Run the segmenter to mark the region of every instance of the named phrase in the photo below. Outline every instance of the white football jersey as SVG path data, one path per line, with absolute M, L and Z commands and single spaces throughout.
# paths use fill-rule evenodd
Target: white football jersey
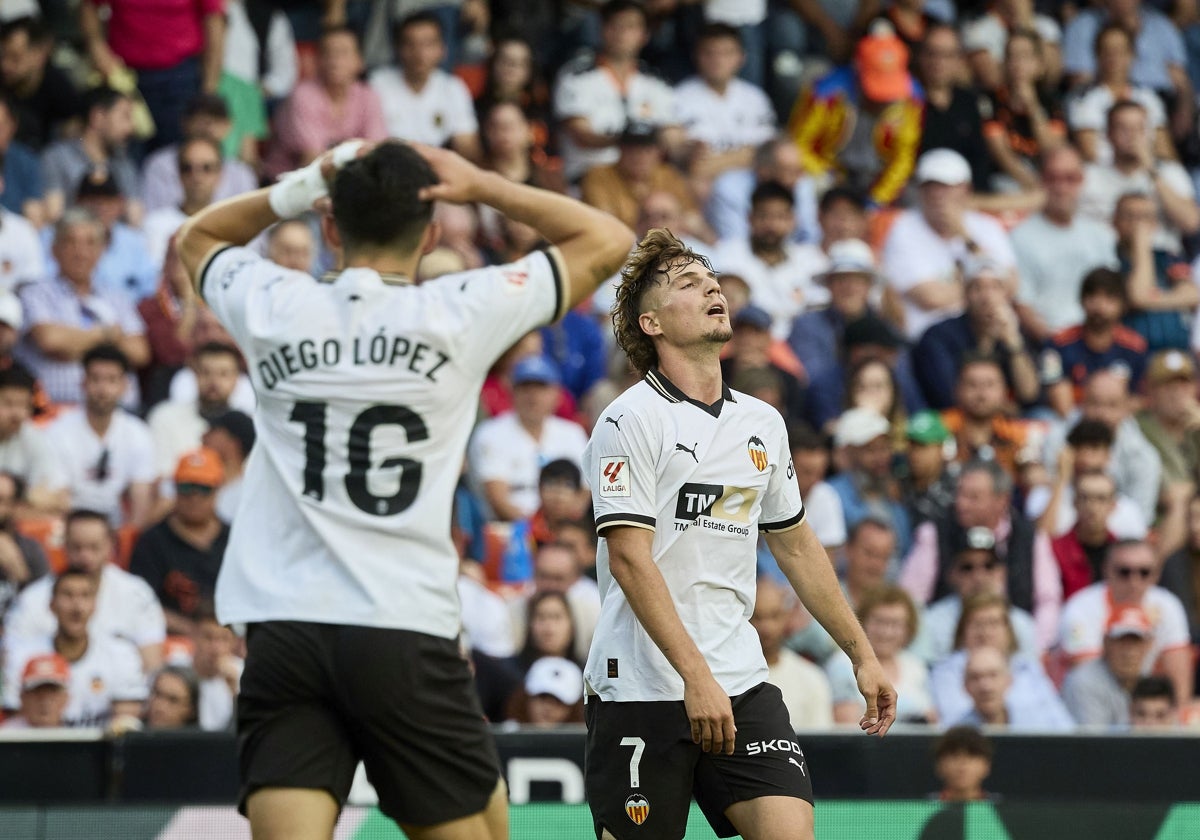
M 231 247 L 217 253 L 202 271 L 201 287 L 207 302 L 244 352 L 259 400 L 254 417 L 258 438 L 247 464 L 242 495 L 215 593 L 222 623 L 291 620 L 405 629 L 451 639 L 458 635 L 457 555 L 450 538 L 451 504 L 484 377 L 496 358 L 524 334 L 561 316 L 565 303 L 564 276 L 556 250 L 536 252 L 515 263 L 451 275 L 418 285 L 385 280 L 371 268 L 351 268 L 322 280 L 275 265 L 246 248 Z
M 608 701 L 682 701 L 683 681 L 638 621 L 621 588 L 611 575 L 604 529 L 622 524 L 654 530 L 653 558 L 666 583 L 682 623 L 711 668 L 715 680 L 733 697 L 768 679 L 768 670 L 756 632 L 750 623 L 756 592 L 756 549 L 759 532 L 788 530 L 804 522 L 804 509 L 791 462 L 784 421 L 776 410 L 756 398 L 725 388 L 723 398 L 711 407 L 690 399 L 659 372 L 653 370 L 610 405 L 600 417 L 584 455 L 584 478 L 591 486 L 599 539 L 596 568 L 603 601 L 584 675 L 589 691 Z

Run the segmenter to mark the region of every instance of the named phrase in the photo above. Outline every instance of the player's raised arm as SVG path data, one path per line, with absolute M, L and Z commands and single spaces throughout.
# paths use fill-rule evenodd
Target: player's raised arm
M 628 227 L 611 215 L 566 196 L 509 181 L 498 174 L 481 170 L 455 153 L 448 150 L 413 144 L 431 165 L 440 183 L 424 190 L 420 197 L 430 200 L 442 200 L 456 203 L 479 202 L 490 206 L 508 217 L 531 226 L 559 250 L 567 275 L 568 305 L 573 306 L 589 296 L 599 285 L 618 271 L 634 245 L 634 234 Z
M 808 523 L 803 521 L 798 527 L 765 535 L 770 550 L 804 605 L 849 657 L 853 665 L 859 689 L 867 704 L 866 712 L 859 724 L 869 734 L 885 735 L 895 719 L 897 695 L 885 674 L 862 628 L 846 600 L 827 555 Z

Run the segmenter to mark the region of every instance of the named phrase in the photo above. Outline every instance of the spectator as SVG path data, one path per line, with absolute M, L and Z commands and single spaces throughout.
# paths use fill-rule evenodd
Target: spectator
M 615 163 L 595 165 L 583 177 L 580 185 L 582 200 L 617 217 L 631 227 L 636 224 L 642 201 L 653 192 L 665 192 L 674 196 L 682 206 L 684 214 L 684 232 L 711 240 L 688 183 L 674 167 L 664 161 L 658 138 L 658 129 L 650 123 L 629 122 L 620 134 L 617 145 L 618 157 Z
M 152 670 L 161 664 L 165 630 L 163 613 L 151 589 L 140 579 L 115 565 L 116 537 L 105 515 L 92 511 L 76 509 L 65 517 L 63 546 L 67 567 L 85 571 L 98 588 L 95 616 L 89 628 L 99 635 L 123 638 L 138 646 L 145 669 Z M 46 576 L 25 587 L 7 617 L 5 627 L 5 644 L 21 644 L 26 640 L 51 636 L 54 631 L 54 618 L 49 608 L 54 580 Z
M 1166 349 L 1189 350 L 1190 328 L 1200 301 L 1200 292 L 1193 278 L 1191 265 L 1180 256 L 1155 246 L 1157 215 L 1152 199 L 1143 193 L 1124 194 L 1117 202 L 1113 223 L 1118 236 L 1116 252 L 1121 272 L 1125 275 L 1128 310 L 1123 323 L 1145 339 L 1148 353 Z
M 531 145 L 539 156 L 544 156 L 550 140 L 550 95 L 548 87 L 538 71 L 530 41 L 520 36 L 507 35 L 495 39 L 487 68 L 487 76 L 483 91 L 476 100 L 475 106 L 481 120 L 493 111 L 496 105 L 504 103 L 516 106 L 530 127 Z
M 129 569 L 150 584 L 163 608 L 169 634 L 190 637 L 201 600 L 212 598 L 229 534 L 229 527 L 216 516 L 216 493 L 223 480 L 223 471 L 219 457 L 214 451 L 202 448 L 183 455 L 174 473 L 175 499 L 170 514 L 140 534 L 132 550 Z
M 139 384 L 144 408 L 148 410 L 167 398 L 172 379 L 189 358 L 196 343 L 196 338 L 209 332 L 208 324 L 216 321 L 207 307 L 200 304 L 197 295 L 182 299 L 176 294 L 176 289 L 185 288 L 184 270 L 172 238 L 168 243 L 162 271 L 154 293 L 138 302 L 136 310 L 143 322 L 151 359 L 148 365 L 140 371 Z
M 955 393 L 955 405 L 942 414 L 945 425 L 956 438 L 956 458 L 961 462 L 973 460 L 995 461 L 1011 478 L 1016 476 L 1017 458 L 1032 436 L 1029 422 L 1011 417 L 1008 409 L 1003 368 L 994 357 L 968 354 L 961 360 Z M 1011 323 L 1015 330 L 1015 316 L 1010 311 Z
M 579 466 L 567 459 L 558 459 L 548 463 L 540 469 L 538 483 L 539 506 L 529 523 L 528 533 L 536 547 L 557 542 L 559 529 L 564 523 L 577 521 L 584 516 L 590 501 L 589 493 L 583 484 Z
M 830 456 L 826 438 L 805 426 L 794 425 L 789 432 L 790 452 L 797 482 L 807 511 L 807 517 L 823 547 L 831 555 L 846 542 L 847 532 L 840 499 L 835 491 L 825 480 L 829 470 Z
M 1046 341 L 1057 331 L 1082 321 L 1084 316 L 1080 301 L 1080 289 L 1084 276 L 1093 269 L 1111 265 L 1115 248 L 1115 236 L 1107 220 L 1100 221 L 1078 211 L 1083 179 L 1083 165 L 1078 152 L 1072 146 L 1062 146 L 1046 152 L 1041 161 L 1041 180 L 1047 199 L 1041 211 L 1030 216 L 1013 229 L 1011 236 L 1019 270 L 1018 308 L 1024 329 L 1039 343 Z
M 510 720 L 539 727 L 550 727 L 571 723 L 578 724 L 583 722 L 583 675 L 579 666 L 572 661 L 558 657 L 543 657 L 536 661 L 526 675 L 522 692 L 513 700 Z
M 896 536 L 896 549 L 901 556 L 906 552 L 911 536 L 907 514 L 899 500 L 899 491 L 890 469 L 892 449 L 890 438 L 891 426 L 887 419 L 873 409 L 855 408 L 846 411 L 838 421 L 834 440 L 835 446 L 845 451 L 847 468 L 830 479 L 829 483 L 839 495 L 848 529 L 867 516 L 877 517 L 889 524 Z
M 136 72 L 138 87 L 157 129 L 150 149 L 179 140 L 178 127 L 184 104 L 199 92 L 215 93 L 220 78 L 224 45 L 225 21 L 222 0 L 202 0 L 198 3 L 158 5 L 149 11 L 135 0 L 86 0 L 80 4 L 79 26 L 88 55 L 96 69 L 110 84 L 129 70 Z M 101 25 L 100 7 L 109 10 L 106 26 Z
M 1179 713 L 1172 684 L 1167 678 L 1158 676 L 1141 677 L 1135 684 L 1131 694 L 1130 724 L 1134 731 L 1159 731 L 1176 727 L 1179 722 Z
M 389 136 L 436 146 L 449 146 L 472 161 L 482 160 L 482 154 L 474 105 L 466 85 L 458 78 L 439 68 L 446 56 L 446 44 L 441 22 L 435 14 L 427 11 L 410 14 L 397 24 L 393 37 L 398 66 L 379 68 L 370 74 L 370 84 L 383 107 L 384 122 Z
M 968 163 L 961 155 L 948 149 L 934 149 L 922 155 L 917 166 L 918 201 L 915 209 L 903 211 L 889 230 L 883 252 L 883 273 L 891 286 L 903 298 L 904 326 L 908 338 L 915 340 L 931 325 L 939 320 L 961 314 L 965 293 L 956 266 L 969 256 L 988 257 L 998 265 L 1006 288 L 1015 289 L 1015 256 L 1006 233 L 995 219 L 969 209 L 971 173 Z
M 1057 568 L 1047 535 L 1039 530 L 1012 505 L 1012 479 L 996 462 L 974 461 L 964 465 L 958 480 L 953 511 L 946 517 L 920 525 L 914 534 L 912 551 L 908 554 L 898 581 L 919 605 L 949 595 L 950 585 L 947 573 L 957 552 L 967 545 L 967 534 L 972 527 L 991 530 L 998 557 L 1003 557 L 1007 570 L 1005 590 L 1012 604 L 1034 614 L 1037 626 L 1038 645 L 1047 648 L 1055 635 L 1061 603 L 1061 585 Z
M 1168 484 L 1200 481 L 1200 406 L 1196 394 L 1196 371 L 1190 353 L 1167 349 L 1152 356 L 1147 367 L 1145 407 L 1135 415 L 1139 428 L 1161 457 L 1164 482 Z
M 903 485 L 903 496 L 914 528 L 925 522 L 941 517 L 949 511 L 954 501 L 954 486 L 958 468 L 952 470 L 948 467 L 953 460 L 954 445 L 947 446 L 953 437 L 938 413 L 932 410 L 923 410 L 910 417 L 906 426 L 906 460 L 907 472 Z
M 540 465 L 561 456 L 578 463 L 587 438 L 579 425 L 553 415 L 558 400 L 560 377 L 554 366 L 541 356 L 524 358 L 515 365 L 512 374 L 514 410 L 481 423 L 475 431 L 469 451 L 468 460 L 475 483 L 496 518 L 511 521 L 527 517 L 535 512 L 537 503 L 537 478 Z
M 1117 489 L 1112 477 L 1102 471 L 1076 472 L 1073 478 L 1074 524 L 1053 539 L 1052 546 L 1062 579 L 1064 600 L 1101 578 L 1103 562 L 1109 548 L 1118 539 L 1109 528 L 1109 521 L 1116 509 Z
M 536 145 L 533 128 L 526 115 L 514 101 L 498 101 L 481 113 L 483 162 L 485 168 L 499 173 L 509 180 L 561 192 L 566 192 L 566 183 L 561 172 L 561 162 L 547 157 L 545 150 Z M 485 219 L 485 227 L 493 229 L 500 225 L 494 210 Z
M 89 572 L 70 567 L 53 580 L 49 605 L 54 627 L 46 634 L 15 639 L 5 636 L 5 681 L 4 706 L 11 709 L 18 708 L 20 700 L 17 692 L 25 666 L 33 657 L 57 653 L 65 659 L 70 669 L 67 707 L 63 717 L 67 726 L 78 727 L 104 726 L 127 716 L 136 718 L 146 694 L 145 680 L 138 651 L 128 640 L 100 632 L 88 624 L 97 612 L 97 581 Z
M 178 207 L 185 199 L 179 163 L 179 143 L 171 143 L 146 156 L 142 172 L 143 201 L 147 214 L 162 208 Z M 205 136 L 222 146 L 233 129 L 226 101 L 216 94 L 201 94 L 188 102 L 184 109 L 181 126 L 181 138 Z M 222 151 L 219 173 L 212 201 L 221 200 L 257 188 L 258 180 L 254 171 L 247 163 L 234 157 L 226 157 Z
M 20 285 L 45 279 L 45 268 L 43 263 L 41 243 L 37 231 L 29 220 L 8 208 L 7 203 L 0 211 L 0 289 L 7 293 L 15 291 Z M 0 193 L 6 193 L 7 180 L 0 175 Z M 4 152 L 0 152 L 0 168 L 9 160 Z M 0 104 L 0 121 L 4 107 Z
M 800 149 L 805 171 L 828 184 L 838 180 L 867 194 L 874 205 L 888 205 L 898 200 L 912 173 L 920 144 L 923 102 L 908 71 L 908 51 L 887 22 L 877 20 L 867 35 L 858 40 L 853 65 L 839 67 L 813 83 L 794 108 L 788 129 Z M 851 143 L 851 136 L 843 128 L 855 123 L 858 143 Z
M 39 17 L 31 16 L 8 20 L 0 29 L 0 89 L 9 96 L 11 115 L 17 129 L 16 139 L 25 146 L 38 152 L 53 140 L 64 135 L 67 127 L 81 116 L 83 108 L 82 98 L 68 74 L 51 61 L 54 44 L 53 33 Z
M 760 578 L 757 589 L 753 613 L 750 620 L 758 634 L 769 671 L 767 682 L 780 689 L 793 729 L 830 729 L 834 723 L 832 697 L 829 682 L 821 668 L 783 646 L 787 617 L 789 592 L 779 585 Z
M 959 35 L 954 26 L 948 23 L 938 23 L 929 28 L 917 51 L 916 72 L 924 93 L 925 107 L 920 152 L 943 148 L 957 152 L 968 162 L 974 191 L 981 194 L 989 190 L 992 165 L 986 145 L 980 142 L 983 132 L 982 96 L 977 90 L 963 85 L 962 81 L 969 77 L 963 59 L 964 55 Z
M 1152 547 L 1144 541 L 1122 540 L 1110 546 L 1105 561 L 1103 579 L 1079 591 L 1068 600 L 1063 609 L 1059 641 L 1073 668 L 1102 654 L 1105 629 L 1115 614 L 1125 607 L 1140 607 L 1153 624 L 1154 636 L 1150 650 L 1142 662 L 1142 673 L 1148 673 L 1155 666 L 1172 681 L 1177 700 L 1182 703 L 1192 697 L 1193 677 L 1187 617 L 1178 598 L 1156 584 L 1161 573 L 1161 564 L 1156 560 Z
M 743 239 L 748 236 L 752 194 L 758 185 L 769 182 L 779 183 L 792 192 L 797 222 L 792 233 L 793 242 L 820 242 L 824 223 L 818 223 L 818 206 L 814 182 L 804 171 L 799 150 L 791 138 L 785 135 L 778 135 L 757 146 L 750 167 L 727 171 L 716 177 L 706 203 L 705 214 L 719 240 Z M 863 204 L 854 192 L 835 188 L 837 197 L 854 196 L 860 208 Z
M 984 527 L 968 528 L 965 545 L 954 556 L 947 577 L 952 591 L 928 606 L 924 612 L 919 631 L 909 650 L 931 665 L 950 655 L 954 649 L 955 631 L 961 617 L 963 602 L 968 598 L 985 593 L 1003 597 L 1006 588 L 1007 570 L 1004 560 L 998 553 L 993 533 Z M 1036 658 L 1041 650 L 1033 617 L 1029 612 L 1010 605 L 1008 609 L 1008 621 L 1013 630 L 1019 653 Z
M 565 654 L 579 662 L 585 661 L 600 612 L 601 598 L 595 579 L 581 575 L 585 560 L 569 542 L 556 543 L 539 546 L 534 557 L 532 587 L 528 589 L 532 596 L 542 592 L 556 592 L 565 596 L 570 609 L 574 634 L 573 653 Z M 513 629 L 519 644 L 529 623 L 526 619 Z M 521 607 L 521 598 L 513 600 L 513 607 Z
M 817 246 L 796 244 L 792 239 L 796 221 L 793 193 L 781 184 L 766 182 L 756 187 L 751 199 L 749 236 L 744 239 L 723 240 L 714 250 L 711 263 L 719 273 L 732 272 L 744 278 L 751 289 L 751 301 L 769 313 L 772 319 L 772 336 L 786 338 L 791 329 L 792 320 L 806 309 L 819 306 L 829 300 L 829 293 L 815 282 L 815 277 L 826 267 L 827 259 Z
M 994 191 L 1006 193 L 1019 192 L 1029 197 L 1031 206 L 1041 205 L 1041 186 L 1036 169 L 1036 161 L 1048 151 L 1063 145 L 1066 137 L 1066 127 L 1059 101 L 1046 83 L 1047 67 L 1046 55 L 1053 47 L 1035 32 L 1027 29 L 1016 29 L 1010 33 L 1004 51 L 1003 71 L 998 84 L 989 88 L 991 118 L 984 125 L 984 138 L 997 170 L 992 183 Z
M 312 272 L 317 252 L 317 243 L 312 230 L 308 224 L 302 220 L 295 219 L 281 221 L 267 231 L 267 259 L 283 267 L 308 273 Z
M 329 148 L 347 139 L 358 138 L 377 142 L 388 134 L 378 94 L 359 79 L 364 68 L 358 42 L 353 31 L 343 26 L 324 29 L 319 40 L 316 79 L 300 82 L 276 114 L 274 128 L 275 137 L 264 163 L 265 172 L 271 177 L 305 165 Z
M 187 666 L 169 665 L 156 672 L 152 680 L 143 715 L 145 730 L 179 729 L 198 726 L 200 686 L 196 673 Z
M 0 727 L 5 729 L 53 728 L 66 726 L 65 714 L 69 700 L 70 666 L 59 653 L 49 653 L 30 658 L 26 663 L 21 675 L 19 712 L 6 719 Z
M 813 278 L 828 289 L 829 305 L 801 313 L 792 321 L 788 342 L 810 378 L 819 380 L 826 370 L 836 365 L 846 326 L 871 311 L 870 296 L 879 277 L 870 247 L 860 239 L 847 239 L 828 246 L 828 266 Z M 823 207 L 831 194 L 832 190 L 821 199 Z M 847 201 L 856 202 L 852 195 Z
M 41 512 L 64 512 L 69 502 L 66 476 L 42 429 L 36 427 L 30 419 L 33 407 L 36 382 L 22 366 L 15 363 L 5 369 L 0 369 L 0 468 L 22 482 L 25 491 L 18 500 Z
M 191 402 L 163 401 L 148 413 L 147 422 L 154 441 L 158 474 L 165 477 L 174 470 L 183 454 L 201 446 L 203 436 L 212 420 L 230 410 L 230 401 L 239 378 L 241 356 L 233 344 L 209 342 L 196 349 L 191 361 L 196 373 L 198 398 Z
M 119 407 L 127 388 L 128 362 L 123 353 L 113 345 L 100 345 L 89 350 L 83 359 L 83 405 L 63 411 L 47 429 L 47 438 L 65 470 L 73 504 L 104 513 L 114 526 L 127 523 L 139 530 L 150 523 L 154 505 L 155 482 L 158 476 L 152 435 L 145 422 Z
M 917 608 L 904 590 L 892 585 L 885 585 L 867 592 L 860 598 L 856 613 L 879 660 L 901 699 L 897 706 L 897 721 L 916 723 L 933 723 L 937 718 L 927 683 L 928 674 L 924 662 L 905 649 L 916 635 L 919 619 Z M 849 658 L 835 654 L 826 664 L 834 699 L 834 720 L 841 724 L 858 722 L 865 711 Z
M 36 227 L 46 223 L 43 181 L 39 159 L 35 152 L 14 138 L 18 127 L 10 101 L 0 91 L 0 172 L 3 176 L 0 186 L 0 207 L 27 220 Z M 3 63 L 3 53 L 0 51 L 0 68 Z
M 298 74 L 298 57 L 292 27 L 284 11 L 277 6 L 263 7 L 251 0 L 248 8 L 246 0 L 225 0 L 227 27 L 219 93 L 229 101 L 232 112 L 231 129 L 224 141 L 222 151 L 224 156 L 254 164 L 258 163 L 258 144 L 268 136 L 267 107 L 285 98 L 295 86 Z
M 521 630 L 524 640 L 517 655 L 517 661 L 523 671 L 527 671 L 539 659 L 546 657 L 566 658 L 577 662 L 578 634 L 573 611 L 565 593 L 554 589 L 543 589 L 532 594 L 526 602 Z
M 891 440 L 894 450 L 902 449 L 903 431 L 908 423 L 895 372 L 884 359 L 869 357 L 855 363 L 848 372 L 846 383 L 846 408 L 870 408 L 885 417 L 891 425 Z
M 1134 192 L 1152 196 L 1160 223 L 1153 245 L 1171 253 L 1180 253 L 1180 234 L 1192 234 L 1200 230 L 1200 207 L 1196 206 L 1194 185 L 1186 170 L 1178 163 L 1169 159 L 1160 159 L 1153 148 L 1145 109 L 1135 102 L 1124 100 L 1113 105 L 1107 116 L 1107 136 L 1113 151 L 1111 163 L 1091 163 L 1086 168 L 1080 204 L 1082 212 L 1101 222 L 1112 220 L 1119 197 Z
M 772 318 L 766 311 L 753 304 L 748 304 L 736 312 L 731 319 L 733 335 L 727 347 L 728 355 L 721 360 L 722 376 L 725 382 L 731 383 L 748 371 L 763 371 L 768 381 L 775 383 L 780 396 L 780 412 L 788 422 L 800 421 L 804 412 L 804 390 L 794 374 L 774 363 L 771 357 L 772 340 Z
M 993 795 L 987 793 L 982 786 L 991 771 L 994 750 L 991 742 L 976 727 L 956 726 L 945 731 L 934 744 L 935 774 L 943 787 L 935 797 L 942 802 L 968 802 L 994 799 Z
M 194 649 L 192 665 L 199 680 L 198 718 L 201 729 L 208 731 L 230 731 L 233 726 L 236 699 L 240 689 L 240 678 L 243 668 L 243 660 L 234 653 L 238 642 L 231 628 L 221 625 L 217 618 L 211 601 L 201 601 L 195 613 L 192 638 Z
M 1010 702 L 1009 693 L 1014 683 L 1007 658 L 999 649 L 985 647 L 972 651 L 967 660 L 964 678 L 964 686 L 973 704 L 971 710 L 958 721 L 957 725 L 979 726 L 983 725 L 1000 726 L 1014 730 L 1032 730 L 1045 732 L 1068 731 L 1073 727 L 1073 722 L 1067 713 L 1059 714 L 1056 707 L 1053 712 L 1030 705 L 1017 705 Z
M 1047 15 L 1035 13 L 1033 3 L 1020 0 L 999 0 L 989 4 L 986 12 L 963 27 L 963 39 L 968 53 L 971 72 L 983 87 L 990 89 L 997 87 L 1003 79 L 1002 65 L 1006 55 L 1006 48 L 1020 32 L 1032 32 L 1043 42 L 1046 53 L 1044 60 L 1047 68 L 1049 84 L 1057 84 L 1062 72 L 1062 58 L 1060 48 L 1062 32 L 1057 22 Z
M 1161 474 L 1161 460 L 1132 417 L 1129 377 L 1112 370 L 1100 370 L 1086 379 L 1081 410 L 1069 417 L 1067 423 L 1052 429 L 1047 438 L 1045 463 L 1055 463 L 1059 451 L 1066 442 L 1067 432 L 1080 418 L 1102 422 L 1114 433 L 1111 457 L 1110 472 L 1116 480 L 1119 491 L 1133 500 L 1141 511 L 1144 522 L 1154 522 L 1159 495 Z
M 82 209 L 74 209 L 65 214 L 55 228 L 53 252 L 59 267 L 59 274 L 46 282 L 25 286 L 20 293 L 27 330 L 15 355 L 43 385 L 49 398 L 56 403 L 78 404 L 83 396 L 81 388 L 83 378 L 82 357 L 97 346 L 110 344 L 118 347 L 126 360 L 126 368 L 144 366 L 149 360 L 149 346 L 144 334 L 144 326 L 133 305 L 121 292 L 100 287 L 94 282 L 105 236 L 104 227 L 94 215 Z M 129 396 L 131 404 L 136 403 L 135 387 Z
M 1130 76 L 1135 56 L 1133 33 L 1120 24 L 1111 22 L 1104 25 L 1095 36 L 1094 49 L 1097 72 L 1094 84 L 1078 95 L 1069 105 L 1068 118 L 1075 142 L 1087 162 L 1110 163 L 1114 152 L 1105 135 L 1109 111 L 1115 103 L 1127 100 L 1135 102 L 1145 109 L 1148 125 L 1153 133 L 1153 143 L 1160 157 L 1171 158 L 1175 156 L 1168 128 L 1163 102 L 1153 90 L 1132 84 Z
M 688 171 L 694 182 L 704 186 L 700 194 L 705 195 L 712 180 L 728 171 L 750 168 L 756 148 L 775 134 L 776 120 L 771 102 L 759 85 L 738 77 L 739 71 L 745 67 L 746 55 L 741 34 L 730 24 L 710 21 L 697 34 L 694 41 L 697 74 L 679 83 L 674 89 L 678 115 L 688 142 Z
M 45 210 L 48 222 L 57 222 L 67 208 L 74 204 L 78 187 L 89 172 L 100 168 L 110 173 L 124 196 L 135 197 L 140 195 L 137 170 L 126 149 L 134 130 L 132 102 L 129 97 L 112 89 L 102 87 L 91 91 L 85 96 L 82 133 L 78 138 L 60 140 L 46 147 L 42 154 L 42 165 L 45 184 Z M 126 209 L 126 217 L 134 224 L 140 223 L 142 212 L 140 201 L 133 197 Z
M 169 241 L 187 218 L 215 201 L 217 188 L 222 170 L 221 146 L 209 137 L 199 135 L 187 138 L 178 144 L 177 168 L 183 191 L 182 201 L 177 205 L 162 207 L 148 213 L 143 224 L 146 235 L 150 259 L 160 272 L 162 267 Z
M 1141 676 L 1143 663 L 1150 648 L 1154 631 L 1149 619 L 1140 607 L 1123 607 L 1109 618 L 1100 658 L 1090 660 L 1073 669 L 1067 676 L 1062 687 L 1062 698 L 1076 721 L 1083 726 L 1124 727 L 1130 724 L 1131 691 Z
M 1126 390 L 1134 390 L 1140 385 L 1146 364 L 1146 342 L 1141 336 L 1121 323 L 1128 306 L 1126 286 L 1121 274 L 1106 268 L 1097 268 L 1086 274 L 1080 289 L 1080 300 L 1084 313 L 1083 322 L 1060 331 L 1052 337 L 1041 357 L 1041 377 L 1046 390 L 1046 401 L 1055 412 L 1065 417 L 1086 390 L 1085 384 L 1098 374 L 1106 372 L 1123 377 L 1127 381 Z
M 216 504 L 217 515 L 225 522 L 232 522 L 242 493 L 245 464 L 255 443 L 256 435 L 253 421 L 249 415 L 235 409 L 231 409 L 212 418 L 209 422 L 209 429 L 202 435 L 201 442 L 203 446 L 217 453 L 222 462 L 224 481 L 217 493 Z
M 964 286 L 965 314 L 938 322 L 927 329 L 913 350 L 913 366 L 930 407 L 946 410 L 954 404 L 957 386 L 962 387 L 961 373 L 965 358 L 991 360 L 1000 367 L 1006 389 L 1011 389 L 1018 405 L 1027 406 L 1036 402 L 1040 394 L 1037 366 L 1030 348 L 1034 340 L 1023 335 L 1018 315 L 1005 282 L 1007 272 L 995 262 L 984 260 L 969 260 L 962 270 Z
M 981 593 L 965 599 L 954 637 L 954 653 L 934 664 L 930 673 L 930 685 L 941 721 L 959 720 L 971 710 L 973 700 L 963 684 L 969 655 L 981 649 L 993 649 L 1002 652 L 1012 679 L 1011 690 L 1008 694 L 1009 708 L 1020 708 L 1022 717 L 1034 716 L 1045 717 L 1056 723 L 1070 722 L 1069 716 L 1039 659 L 1019 653 L 1009 614 L 1009 603 L 1004 597 L 989 593 Z
M 561 126 L 560 147 L 563 153 L 566 178 L 575 184 L 592 167 L 615 162 L 618 156 L 617 145 L 620 132 L 630 120 L 640 120 L 668 129 L 661 138 L 669 153 L 679 145 L 680 130 L 675 125 L 675 99 L 670 87 L 656 77 L 645 73 L 639 68 L 638 55 L 648 40 L 648 12 L 637 0 L 608 0 L 600 8 L 601 31 L 599 55 L 582 57 L 566 65 L 559 74 L 554 94 L 554 113 Z

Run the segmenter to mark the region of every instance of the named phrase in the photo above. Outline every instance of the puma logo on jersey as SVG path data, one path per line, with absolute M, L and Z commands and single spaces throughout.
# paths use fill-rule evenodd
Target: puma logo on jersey
M 698 447 L 698 442 L 689 449 L 680 443 L 676 443 L 675 447 L 675 451 L 680 451 L 685 452 L 692 456 L 695 462 L 698 464 L 698 458 L 696 454 L 696 450 Z
M 623 418 L 623 413 L 615 419 L 607 416 L 605 418 L 605 423 L 612 423 L 616 427 L 617 431 L 620 431 L 619 421 Z
M 631 496 L 631 485 L 628 464 L 629 460 L 627 456 L 605 456 L 600 459 L 599 493 L 600 498 L 627 498 Z

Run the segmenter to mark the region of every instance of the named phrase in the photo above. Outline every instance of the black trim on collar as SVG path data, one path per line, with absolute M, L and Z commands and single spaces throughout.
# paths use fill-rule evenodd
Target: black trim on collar
M 645 375 L 644 379 L 654 390 L 670 402 L 676 403 L 685 402 L 695 405 L 714 417 L 719 417 L 723 405 L 725 401 L 737 403 L 726 383 L 722 381 L 722 397 L 710 405 L 690 397 L 669 380 L 658 368 L 651 368 Z

